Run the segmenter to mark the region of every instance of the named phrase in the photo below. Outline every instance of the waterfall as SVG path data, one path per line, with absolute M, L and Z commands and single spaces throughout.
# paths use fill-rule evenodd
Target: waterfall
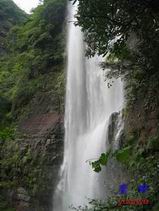
M 61 178 L 54 195 L 54 211 L 66 211 L 70 210 L 69 206 L 72 205 L 76 207 L 87 204 L 89 199 L 101 199 L 106 196 L 107 192 L 105 186 L 105 179 L 106 169 L 100 173 L 94 173 L 88 161 L 94 159 L 98 159 L 101 153 L 105 152 L 107 149 L 107 144 L 106 140 L 108 131 L 109 119 L 112 113 L 120 111 L 123 103 L 123 97 L 122 84 L 120 79 L 114 81 L 113 86 L 109 89 L 104 79 L 104 74 L 99 65 L 102 60 L 100 57 L 96 56 L 93 58 L 89 59 L 85 57 L 85 44 L 83 40 L 83 35 L 80 28 L 74 25 L 73 20 L 75 20 L 74 15 L 77 9 L 77 5 L 69 5 L 69 17 L 68 30 L 67 51 L 68 55 L 67 72 L 66 99 L 65 110 L 65 136 L 64 159 L 61 169 Z

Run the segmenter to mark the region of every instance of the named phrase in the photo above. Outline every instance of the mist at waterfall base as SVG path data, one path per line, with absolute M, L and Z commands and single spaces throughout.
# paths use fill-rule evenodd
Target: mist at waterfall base
M 98 159 L 102 153 L 108 150 L 107 132 L 108 132 L 109 119 L 112 113 L 120 111 L 123 104 L 123 94 L 122 83 L 120 79 L 114 81 L 112 88 L 107 88 L 107 82 L 104 81 L 104 74 L 99 65 L 102 59 L 96 56 L 96 57 L 89 59 L 85 57 L 85 44 L 83 40 L 83 35 L 79 27 L 74 25 L 73 20 L 77 9 L 77 5 L 72 6 L 71 3 L 68 7 L 69 12 L 68 19 L 71 20 L 68 24 L 68 30 L 67 51 L 68 55 L 67 70 L 66 100 L 65 105 L 65 135 L 64 158 L 60 173 L 60 181 L 54 194 L 53 211 L 66 211 L 71 210 L 70 206 L 73 205 L 74 207 L 83 206 L 88 204 L 88 199 L 103 199 L 108 195 L 106 185 L 109 182 L 108 175 L 110 176 L 110 172 L 105 168 L 99 174 L 93 171 L 88 161 Z

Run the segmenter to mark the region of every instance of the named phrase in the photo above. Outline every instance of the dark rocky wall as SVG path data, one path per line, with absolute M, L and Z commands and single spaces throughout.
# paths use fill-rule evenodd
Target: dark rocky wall
M 33 135 L 27 136 L 22 139 L 16 140 L 18 141 L 19 149 L 20 154 L 24 154 L 25 151 L 29 149 L 31 154 L 31 162 L 26 163 L 26 170 L 28 174 L 32 174 L 31 179 L 36 180 L 33 182 L 32 189 L 30 187 L 24 191 L 28 193 L 27 200 L 28 198 L 27 204 L 21 195 L 19 190 L 26 187 L 19 187 L 17 190 L 16 199 L 14 202 L 16 206 L 16 210 L 19 211 L 24 210 L 24 206 L 29 207 L 28 211 L 31 208 L 36 211 L 47 211 L 51 210 L 52 204 L 52 194 L 57 183 L 59 168 L 61 164 L 63 156 L 63 132 L 64 134 L 63 125 L 63 121 L 59 118 L 54 123 L 49 126 L 51 126 L 50 130 L 45 131 L 46 133 L 35 134 Z M 49 114 L 47 114 L 45 119 L 43 115 L 43 121 L 39 121 L 39 124 L 35 123 L 38 125 L 44 124 L 44 127 Z M 25 165 L 24 168 L 22 171 L 25 171 Z M 50 114 L 50 118 L 53 116 Z M 37 174 L 36 172 L 40 172 Z
M 36 95 L 32 100 L 23 114 L 19 120 L 19 124 L 15 140 L 1 143 L 2 170 L 0 176 L 2 180 L 7 184 L 5 189 L 3 190 L 3 194 L 12 207 L 16 207 L 16 211 L 51 211 L 52 209 L 53 193 L 58 181 L 58 174 L 63 158 L 63 143 L 64 135 L 63 110 L 59 106 L 58 96 L 52 92 L 48 93 L 44 92 Z
M 137 137 L 138 138 L 141 145 L 143 144 L 144 145 L 147 140 L 151 137 L 154 137 L 158 135 L 159 129 L 159 92 L 157 88 L 158 87 L 153 87 L 153 78 L 149 78 L 150 86 L 148 83 L 146 88 L 141 89 L 140 93 L 136 94 L 135 100 L 132 105 L 127 107 L 126 109 L 125 116 L 125 128 L 126 136 L 128 137 L 132 135 Z

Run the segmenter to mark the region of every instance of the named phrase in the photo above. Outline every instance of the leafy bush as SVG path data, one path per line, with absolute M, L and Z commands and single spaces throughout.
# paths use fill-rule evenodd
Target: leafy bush
M 0 210 L 3 211 L 17 211 L 15 209 L 10 207 L 7 201 L 3 198 L 2 197 L 1 195 L 0 197 Z
M 61 74 L 63 70 L 64 52 L 64 23 L 66 7 L 66 0 L 45 0 L 42 4 L 37 7 L 29 17 L 28 15 L 27 21 L 22 25 L 16 26 L 11 29 L 6 40 L 8 48 L 8 53 L 3 56 L 0 60 L 0 111 L 5 119 L 9 112 L 15 118 L 20 114 L 35 95 L 37 92 L 44 91 L 48 91 L 48 86 L 44 90 L 44 83 L 46 77 L 52 73 L 51 77 L 57 74 Z M 7 111 L 2 110 L 6 101 L 9 105 Z M 54 81 L 55 84 L 62 85 L 58 82 L 64 78 L 64 77 L 60 79 L 55 76 L 58 81 Z M 51 90 L 57 91 L 57 88 L 52 86 L 50 89 Z M 57 94 L 60 93 L 60 89 L 62 90 L 64 88 L 60 87 Z M 5 103 L 1 101 L 2 98 L 5 99 Z
M 80 211 L 105 211 L 109 210 L 122 211 L 127 211 L 131 210 L 138 211 L 143 211 L 143 210 L 147 211 L 151 210 L 156 211 L 159 205 L 158 202 L 159 193 L 158 195 L 159 184 L 158 180 L 159 170 L 159 158 L 158 153 L 159 147 L 158 142 L 159 144 L 159 137 L 152 137 L 147 140 L 147 144 L 141 148 L 137 141 L 132 137 L 129 138 L 131 139 L 126 141 L 127 145 L 122 149 L 118 150 L 114 152 L 109 151 L 108 153 L 103 153 L 99 159 L 99 160 L 90 163 L 94 171 L 98 173 L 102 170 L 101 165 L 107 165 L 108 159 L 115 158 L 124 165 L 126 165 L 131 175 L 129 183 L 129 190 L 127 195 L 123 195 L 118 194 L 113 196 L 108 198 L 104 201 L 93 200 L 89 202 L 89 206 L 76 208 L 73 207 L 72 209 Z M 145 198 L 150 201 L 150 205 L 134 206 L 119 206 L 119 201 L 123 199 L 141 199 Z M 147 184 L 149 188 L 147 192 L 143 193 L 139 193 L 137 187 L 141 184 Z M 117 192 L 118 193 L 118 189 Z
M 0 128 L 0 140 L 2 141 L 4 141 L 9 140 L 7 141 L 12 140 L 13 140 L 15 136 L 15 128 L 11 128 L 7 127 L 8 128 Z

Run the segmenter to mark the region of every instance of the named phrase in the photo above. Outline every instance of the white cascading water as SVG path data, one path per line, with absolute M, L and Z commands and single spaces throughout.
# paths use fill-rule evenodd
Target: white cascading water
M 79 27 L 76 27 L 73 22 L 76 13 L 77 5 L 69 5 L 69 20 L 72 20 L 68 24 L 68 42 L 67 47 L 68 53 L 67 76 L 66 96 L 65 119 L 65 139 L 64 160 L 61 169 L 61 180 L 58 185 L 54 197 L 54 204 L 53 211 L 68 211 L 70 206 L 72 205 L 76 207 L 87 204 L 89 199 L 102 199 L 106 196 L 105 179 L 105 170 L 100 173 L 95 173 L 87 161 L 97 159 L 99 158 L 101 154 L 107 150 L 106 138 L 110 115 L 114 112 L 121 110 L 123 102 L 123 93 L 121 80 L 115 80 L 112 87 L 108 89 L 106 81 L 104 83 L 104 74 L 99 65 L 101 58 L 95 57 L 88 60 L 85 56 L 85 44 L 83 40 L 83 35 Z

